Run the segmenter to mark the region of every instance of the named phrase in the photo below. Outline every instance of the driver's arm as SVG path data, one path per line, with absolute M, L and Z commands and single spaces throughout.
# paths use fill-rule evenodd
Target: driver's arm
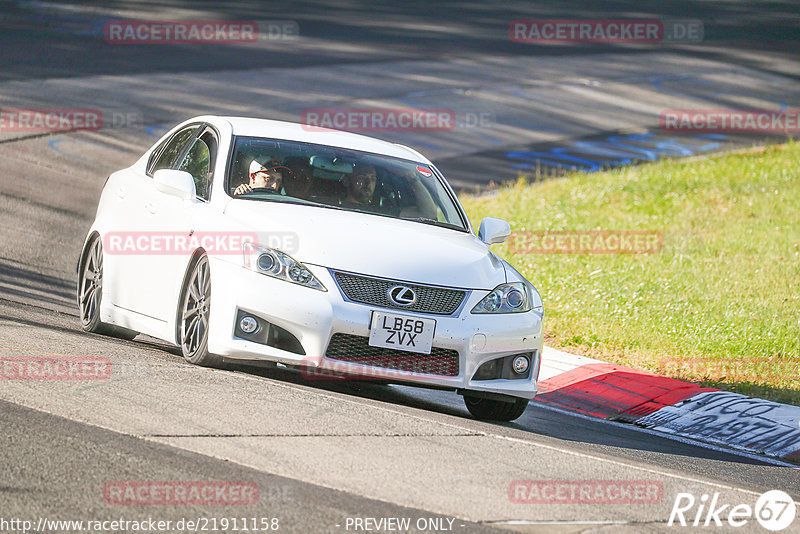
M 245 193 L 250 192 L 253 190 L 249 183 L 245 183 L 240 185 L 234 190 L 233 194 L 236 195 L 240 195 Z

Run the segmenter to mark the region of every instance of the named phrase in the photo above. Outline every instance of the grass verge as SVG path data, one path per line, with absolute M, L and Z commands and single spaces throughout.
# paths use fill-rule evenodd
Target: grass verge
M 530 254 L 512 241 L 492 247 L 538 287 L 545 305 L 546 344 L 623 365 L 759 397 L 800 405 L 800 143 L 790 143 L 695 161 L 669 160 L 593 174 L 580 173 L 531 184 L 522 179 L 489 195 L 459 197 L 476 228 L 485 215 L 509 220 L 513 232 L 607 230 L 659 231 L 663 237 L 661 252 L 649 254 Z

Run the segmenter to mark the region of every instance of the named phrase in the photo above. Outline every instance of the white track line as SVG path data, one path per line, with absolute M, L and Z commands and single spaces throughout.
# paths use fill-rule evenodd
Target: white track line
M 741 487 L 731 486 L 708 480 L 704 480 L 652 468 L 635 465 L 622 461 L 609 459 L 604 457 L 520 438 L 505 436 L 486 431 L 467 428 L 457 424 L 436 420 L 420 415 L 412 414 L 389 408 L 382 402 L 378 400 L 359 398 L 359 400 L 370 400 L 373 407 L 402 416 L 414 418 L 418 420 L 446 426 L 457 429 L 462 432 L 467 431 L 482 434 L 488 437 L 522 443 L 571 455 L 654 474 L 687 481 L 733 491 L 738 491 L 759 497 L 763 492 L 749 490 Z M 727 449 L 687 439 L 682 443 L 720 452 L 746 457 L 779 466 L 797 468 L 797 466 L 766 457 L 760 457 L 739 451 Z M 634 429 L 662 438 L 673 439 L 676 437 L 646 429 L 636 428 L 635 425 L 619 423 L 588 416 L 565 410 L 547 407 L 549 409 L 588 420 L 615 425 L 629 429 Z M 337 397 L 326 392 L 318 392 L 323 396 L 341 402 L 360 404 L 357 400 Z M 307 389 L 299 385 L 280 382 L 275 384 L 294 389 Z M 248 379 L 261 380 L 265 378 L 251 375 L 245 375 Z

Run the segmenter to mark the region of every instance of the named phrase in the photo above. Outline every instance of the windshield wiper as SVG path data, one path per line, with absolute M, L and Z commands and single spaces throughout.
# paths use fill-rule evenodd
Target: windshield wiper
M 464 230 L 463 228 L 457 225 L 451 223 L 439 221 L 434 219 L 423 217 L 416 217 L 414 218 L 400 218 L 403 220 L 418 222 L 425 224 L 459 230 Z

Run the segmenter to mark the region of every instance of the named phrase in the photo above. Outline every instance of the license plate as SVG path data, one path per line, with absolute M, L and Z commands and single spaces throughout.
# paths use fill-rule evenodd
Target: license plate
M 369 345 L 373 346 L 426 354 L 430 354 L 435 330 L 436 320 L 430 319 L 378 312 L 373 312 L 370 327 Z

